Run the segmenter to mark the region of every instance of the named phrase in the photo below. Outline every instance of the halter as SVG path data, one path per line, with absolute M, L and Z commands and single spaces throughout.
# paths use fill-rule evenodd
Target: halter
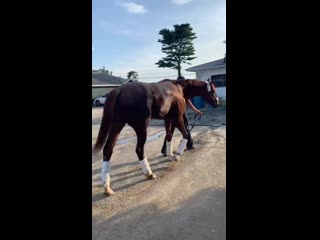
M 213 95 L 213 89 L 211 85 L 209 80 L 208 79 L 206 83 L 207 85 L 207 90 L 210 96 Z M 217 97 L 216 98 L 219 102 L 219 98 Z
M 212 90 L 212 88 L 209 82 L 210 81 L 206 82 L 207 86 L 207 90 L 209 94 Z
M 207 83 L 206 81 L 207 86 L 207 90 L 210 96 L 213 94 L 213 90 L 211 85 L 209 81 L 209 79 Z

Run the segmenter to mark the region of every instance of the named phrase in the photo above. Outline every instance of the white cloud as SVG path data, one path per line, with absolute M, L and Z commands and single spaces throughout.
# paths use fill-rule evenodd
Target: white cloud
M 138 14 L 143 14 L 147 12 L 148 10 L 142 5 L 137 4 L 133 2 L 126 2 L 121 4 L 122 7 L 126 8 L 129 13 Z
M 92 48 L 92 52 L 94 52 L 95 48 L 93 46 Z
M 172 0 L 172 3 L 178 5 L 183 5 L 192 1 L 193 0 Z

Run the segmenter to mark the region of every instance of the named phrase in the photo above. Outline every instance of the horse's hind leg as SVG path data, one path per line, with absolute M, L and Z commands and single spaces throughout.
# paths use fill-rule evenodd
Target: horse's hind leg
M 150 167 L 147 159 L 145 155 L 144 154 L 144 146 L 146 142 L 147 136 L 147 124 L 141 124 L 137 125 L 132 125 L 133 128 L 136 133 L 137 137 L 137 141 L 136 152 L 139 159 L 139 162 L 142 169 L 143 174 L 150 179 L 155 179 L 156 177 L 154 173 L 152 171 Z
M 110 186 L 110 178 L 111 168 L 110 161 L 113 151 L 113 149 L 116 143 L 118 137 L 125 124 L 123 123 L 119 123 L 119 122 L 113 124 L 107 139 L 107 141 L 103 149 L 103 160 L 101 172 L 102 183 L 105 189 L 105 193 L 108 197 L 114 193 Z

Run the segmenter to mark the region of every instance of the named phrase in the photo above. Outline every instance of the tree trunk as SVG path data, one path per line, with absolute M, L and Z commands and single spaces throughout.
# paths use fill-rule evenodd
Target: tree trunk
M 182 77 L 181 76 L 181 66 L 179 64 L 177 68 L 178 72 L 178 78 Z

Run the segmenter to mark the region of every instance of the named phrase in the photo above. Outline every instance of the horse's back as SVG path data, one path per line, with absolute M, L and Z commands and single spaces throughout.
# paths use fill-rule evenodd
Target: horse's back
M 128 83 L 120 87 L 120 93 L 119 104 L 123 107 L 131 106 L 130 107 L 136 106 L 140 104 L 144 104 L 150 95 L 151 93 L 150 85 L 148 84 L 134 82 L 136 83 Z
M 152 96 L 152 92 L 150 84 L 142 83 L 134 82 L 136 83 L 128 83 L 120 87 L 120 91 L 119 98 L 117 102 L 120 112 L 122 117 L 126 119 L 143 118 L 149 117 L 151 114 Z
M 177 109 L 178 105 L 177 102 L 184 101 L 182 96 L 178 89 L 174 84 L 172 80 L 165 80 L 155 83 L 143 83 L 139 82 L 129 83 L 122 85 L 119 89 L 119 95 L 117 101 L 116 108 L 120 115 L 121 119 L 127 122 L 130 121 L 135 121 L 139 119 L 154 118 L 159 119 L 163 119 L 168 113 L 172 113 L 169 115 L 177 115 L 175 114 L 181 110 Z

